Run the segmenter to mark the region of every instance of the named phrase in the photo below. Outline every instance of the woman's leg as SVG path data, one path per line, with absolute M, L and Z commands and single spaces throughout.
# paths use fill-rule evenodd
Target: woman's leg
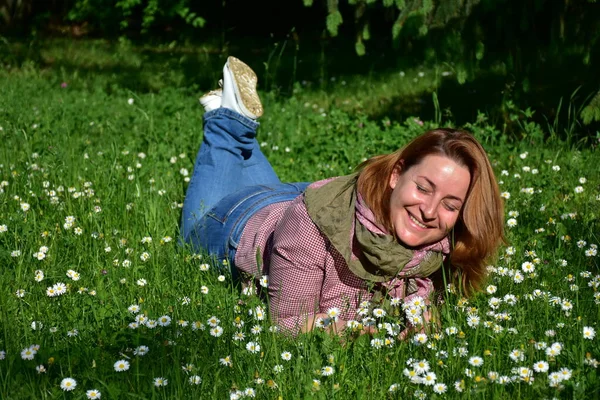
M 214 91 L 209 93 L 210 101 L 205 96 L 199 101 L 208 111 L 204 116 L 204 132 L 203 141 L 195 162 L 194 172 L 187 191 L 182 215 L 181 234 L 187 240 L 191 231 L 206 213 L 211 209 L 224 197 L 248 186 L 280 183 L 278 178 L 267 160 L 262 153 L 256 139 L 256 131 L 259 125 L 255 120 L 263 114 L 263 108 L 256 90 L 257 77 L 250 67 L 235 57 L 229 57 L 223 69 L 223 91 Z
M 261 152 L 255 137 L 258 123 L 227 108 L 219 108 L 204 115 L 204 134 L 203 141 L 197 156 L 192 177 L 186 193 L 182 216 L 181 233 L 184 239 L 188 238 L 190 232 L 198 221 L 225 196 L 233 193 L 247 186 L 281 183 L 265 156 Z

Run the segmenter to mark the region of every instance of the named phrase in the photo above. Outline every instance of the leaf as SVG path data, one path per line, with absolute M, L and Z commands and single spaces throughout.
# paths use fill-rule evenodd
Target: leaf
M 598 92 L 581 112 L 581 116 L 585 125 L 587 125 L 594 121 L 600 121 L 600 89 Z
M 362 39 L 365 40 L 365 41 L 370 39 L 370 29 L 368 24 L 367 24 L 363 27 L 362 34 Z
M 355 44 L 355 48 L 357 55 L 362 56 L 366 55 L 365 54 L 365 47 L 362 41 L 363 40 L 358 40 Z
M 463 84 L 466 82 L 467 76 L 467 72 L 464 68 L 460 68 L 457 72 L 457 79 L 458 83 L 462 85 Z
M 304 6 L 308 7 L 312 6 L 313 2 L 313 0 L 303 0 L 303 2 Z
M 326 24 L 329 32 L 333 37 L 337 36 L 338 32 L 338 28 L 341 24 L 343 21 L 341 13 L 339 11 L 335 11 L 337 12 L 330 13 L 327 18 Z
M 476 58 L 477 60 L 481 60 L 483 59 L 485 50 L 485 46 L 483 42 L 479 41 L 476 45 Z

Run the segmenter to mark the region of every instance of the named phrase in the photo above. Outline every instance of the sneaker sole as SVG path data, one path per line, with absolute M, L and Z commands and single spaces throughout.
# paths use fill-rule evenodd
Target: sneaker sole
M 236 96 L 239 101 L 239 106 L 247 113 L 253 115 L 257 118 L 263 115 L 263 107 L 257 92 L 256 89 L 258 79 L 254 71 L 246 64 L 233 56 L 229 56 L 227 61 L 228 67 L 235 83 L 234 88 Z

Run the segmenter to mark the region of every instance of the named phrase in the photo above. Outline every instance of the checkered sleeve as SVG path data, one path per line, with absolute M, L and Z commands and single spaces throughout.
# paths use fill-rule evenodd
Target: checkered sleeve
M 274 233 L 270 267 L 268 291 L 271 302 L 270 308 L 272 318 L 279 326 L 293 334 L 298 332 L 308 316 L 318 312 L 323 284 L 325 277 L 325 269 L 327 254 L 327 241 L 309 217 L 302 196 L 292 202 L 284 214 Z

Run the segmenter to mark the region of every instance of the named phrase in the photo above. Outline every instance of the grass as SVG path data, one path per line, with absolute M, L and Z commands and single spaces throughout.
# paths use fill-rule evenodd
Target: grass
M 143 52 L 123 49 L 110 56 L 91 45 L 88 55 L 80 49 L 68 50 L 53 63 L 24 62 L 0 72 L 0 227 L 0 288 L 0 397 L 7 399 L 38 398 L 86 398 L 87 390 L 98 389 L 105 398 L 228 398 L 231 394 L 259 398 L 375 399 L 392 398 L 599 398 L 597 367 L 600 350 L 597 337 L 584 338 L 584 326 L 598 330 L 600 273 L 597 253 L 600 205 L 597 143 L 568 146 L 533 122 L 522 117 L 523 140 L 513 141 L 481 115 L 468 126 L 487 148 L 506 197 L 506 220 L 514 218 L 517 225 L 507 228 L 508 241 L 492 265 L 487 290 L 468 300 L 450 290 L 442 310 L 442 330 L 421 344 L 412 339 L 379 348 L 373 340 L 387 335 L 336 338 L 319 331 L 292 339 L 272 331 L 265 303 L 253 296 L 245 296 L 207 258 L 177 244 L 180 209 L 201 137 L 201 113 L 196 97 L 209 86 L 190 84 L 182 70 L 170 67 L 166 56 L 162 76 L 145 75 Z M 293 97 L 282 97 L 276 87 L 262 94 L 266 111 L 258 136 L 264 151 L 283 181 L 315 180 L 346 173 L 367 157 L 394 150 L 435 123 L 414 116 L 402 120 L 370 115 L 359 107 L 344 106 L 394 100 L 390 93 L 420 95 L 436 85 L 436 74 L 416 68 L 404 71 L 412 83 L 373 77 L 365 79 L 337 78 L 321 87 L 297 81 Z M 444 394 L 435 394 L 434 387 L 410 381 L 405 372 L 418 360 L 426 360 L 437 381 L 448 386 Z M 220 68 L 213 68 L 197 80 L 215 82 Z M 64 282 L 66 293 L 49 297 L 48 288 Z M 71 377 L 78 384 L 71 392 L 60 389 L 62 380 Z M 548 362 L 548 372 L 534 372 L 534 362 Z M 141 315 L 157 324 L 130 326 Z M 222 62 L 221 56 L 205 54 L 208 65 Z M 114 365 L 124 359 L 130 367 L 118 373 Z M 379 322 L 399 323 L 391 313 Z M 167 386 L 155 386 L 155 377 L 168 380 Z M 554 384 L 551 373 L 560 372 L 563 379 Z M 244 340 L 232 340 L 237 331 L 244 333 Z M 162 316 L 168 316 L 171 323 L 159 325 Z M 137 81 L 159 85 L 135 87 Z

